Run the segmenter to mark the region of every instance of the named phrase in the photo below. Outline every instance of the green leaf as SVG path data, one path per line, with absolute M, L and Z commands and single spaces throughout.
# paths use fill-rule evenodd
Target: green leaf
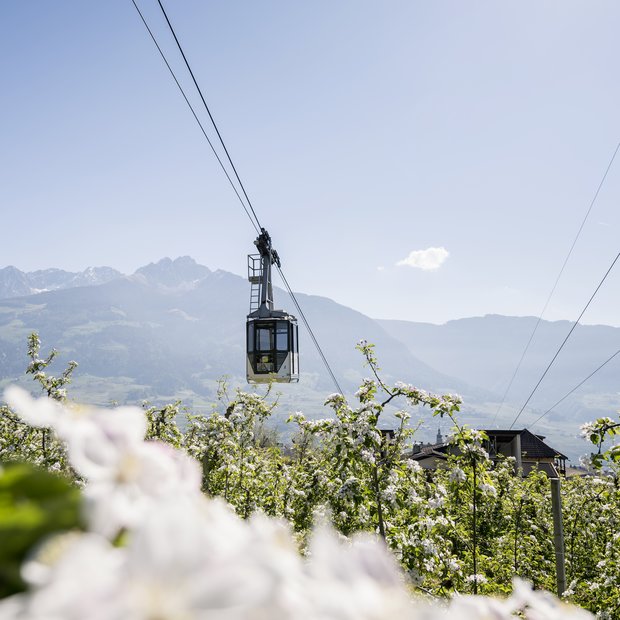
M 23 589 L 24 585 L 20 576 L 20 567 L 29 552 L 48 535 L 81 527 L 80 508 L 81 500 L 79 490 L 59 476 L 38 469 L 31 465 L 19 463 L 13 463 L 0 466 L 0 599 Z

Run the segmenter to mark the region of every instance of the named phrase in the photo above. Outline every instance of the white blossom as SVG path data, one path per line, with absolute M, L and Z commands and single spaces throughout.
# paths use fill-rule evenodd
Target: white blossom
M 22 389 L 13 386 L 5 391 L 7 402 L 25 419 L 53 428 L 66 443 L 72 467 L 88 482 L 84 490 L 87 514 L 92 530 L 113 538 L 122 527 L 129 527 L 138 522 L 151 507 L 151 503 L 158 498 L 165 497 L 172 499 L 179 495 L 200 493 L 200 472 L 198 464 L 183 453 L 159 442 L 145 442 L 146 422 L 144 410 L 134 407 L 120 407 L 112 410 L 62 405 L 48 398 L 34 399 Z
M 486 483 L 481 483 L 478 485 L 480 490 L 484 493 L 490 495 L 494 497 L 497 495 L 497 491 L 495 487 L 493 485 Z
M 296 540 L 287 523 L 258 513 L 243 521 L 221 500 L 209 499 L 201 493 L 199 464 L 167 445 L 143 440 L 145 428 L 144 412 L 131 407 L 108 411 L 60 405 L 48 399 L 35 400 L 22 391 L 11 389 L 5 394 L 8 401 L 29 423 L 51 428 L 66 441 L 71 465 L 87 480 L 83 492 L 89 511 L 88 532 L 73 532 L 50 538 L 33 551 L 21 570 L 29 590 L 0 602 L 1 620 L 151 620 L 156 619 L 207 620 L 386 620 L 399 617 L 415 620 L 477 620 L 481 618 L 512 620 L 518 615 L 529 620 L 579 620 L 593 617 L 587 612 L 564 604 L 551 594 L 534 590 L 524 582 L 515 580 L 512 595 L 502 599 L 462 595 L 435 605 L 414 597 L 394 557 L 380 538 L 367 534 L 346 539 L 326 524 L 330 509 L 321 506 L 322 516 L 310 538 L 305 559 L 299 552 Z M 450 520 L 421 513 L 400 535 L 399 554 L 405 544 L 412 544 L 426 553 L 421 566 L 428 572 L 463 570 L 458 560 L 450 557 L 441 538 L 434 538 L 436 526 L 449 527 Z M 346 473 L 321 481 L 347 497 L 358 485 L 360 480 Z M 442 507 L 449 495 L 446 487 L 438 483 L 428 505 L 432 508 Z M 398 474 L 390 472 L 382 498 L 391 501 L 396 497 Z M 373 428 L 361 415 L 354 431 L 372 438 Z M 468 575 L 466 583 L 486 584 L 484 574 Z M 121 527 L 124 533 L 119 547 L 111 542 Z M 360 518 L 371 520 L 366 506 L 358 507 Z M 248 461 L 243 467 L 257 476 L 258 467 Z M 385 526 L 398 530 L 397 522 L 391 515 Z M 485 494 L 495 492 L 494 485 L 479 485 Z M 352 516 L 343 509 L 335 519 L 348 520 Z M 421 583 L 422 575 L 412 570 L 414 578 Z
M 468 575 L 465 579 L 466 582 L 471 583 L 483 584 L 488 582 L 487 578 L 484 575 L 480 574 L 470 574 L 472 575 Z
M 459 467 L 454 467 L 450 472 L 449 477 L 451 481 L 459 483 L 465 481 L 467 477 L 464 471 Z

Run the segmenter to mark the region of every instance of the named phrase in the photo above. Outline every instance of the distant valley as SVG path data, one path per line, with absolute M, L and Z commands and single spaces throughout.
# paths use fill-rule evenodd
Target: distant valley
M 249 287 L 245 279 L 225 271 L 213 271 L 188 257 L 151 263 L 128 276 L 108 267 L 92 268 L 78 274 L 55 269 L 26 273 L 12 267 L 0 269 L 0 386 L 17 380 L 27 386 L 29 379 L 24 377 L 26 338 L 33 331 L 40 332 L 44 351 L 52 347 L 60 350 L 58 369 L 71 358 L 79 363 L 70 392 L 75 399 L 96 404 L 153 402 L 161 403 L 180 398 L 190 410 L 210 411 L 216 395 L 218 378 L 227 376 L 231 386 L 247 387 L 244 374 L 245 318 L 248 311 Z M 456 392 L 464 396 L 463 420 L 474 427 L 508 426 L 571 325 L 566 321 L 541 322 L 534 340 L 496 421 L 495 413 L 537 319 L 530 317 L 489 316 L 451 321 L 443 325 L 373 319 L 326 298 L 299 294 L 298 298 L 343 389 L 351 396 L 368 371 L 354 345 L 362 338 L 374 343 L 386 381 L 402 380 L 436 392 Z M 579 423 L 603 415 L 613 415 L 620 406 L 619 360 L 614 360 L 533 429 L 549 437 L 549 443 L 573 458 L 589 449 L 577 436 Z M 620 347 L 620 329 L 606 326 L 579 326 L 531 403 L 535 411 L 525 410 L 516 427 L 525 427 Z M 327 394 L 335 391 L 309 338 L 300 327 L 302 380 L 298 385 L 279 385 L 278 427 L 286 434 L 284 420 L 291 411 L 300 410 L 314 417 L 329 415 L 322 404 Z M 445 433 L 450 426 L 422 412 L 424 423 L 419 437 L 431 439 L 440 425 Z M 286 292 L 276 290 L 277 306 L 290 307 Z M 383 424 L 392 424 L 389 414 Z

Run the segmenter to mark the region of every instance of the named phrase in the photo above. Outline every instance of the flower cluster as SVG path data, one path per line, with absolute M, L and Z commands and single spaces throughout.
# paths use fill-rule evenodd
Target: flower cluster
M 343 554 L 353 553 L 361 562 L 382 564 L 387 549 L 405 571 L 398 578 L 415 591 L 463 605 L 465 593 L 512 596 L 505 600 L 473 599 L 480 616 L 500 617 L 511 604 L 515 610 L 530 596 L 531 617 L 544 617 L 540 601 L 557 601 L 512 584 L 516 576 L 535 584 L 537 589 L 556 590 L 555 559 L 548 479 L 538 470 L 523 478 L 515 476 L 515 459 L 489 459 L 487 436 L 460 424 L 458 396 L 437 396 L 405 383 L 388 384 L 380 378 L 372 344 L 359 343 L 374 377 L 364 380 L 353 405 L 341 393 L 329 396 L 330 417 L 309 420 L 299 411 L 288 418 L 294 433 L 290 447 L 281 445 L 267 423 L 275 404 L 269 394 L 237 392 L 231 397 L 222 381 L 212 415 L 187 414 L 187 423 L 177 425 L 183 409 L 178 402 L 167 406 L 100 410 L 65 403 L 69 369 L 58 379 L 44 372 L 52 357 L 40 359 L 36 341 L 32 341 L 32 369 L 47 398 L 39 401 L 14 388 L 6 393 L 10 407 L 0 407 L 0 458 L 4 461 L 26 461 L 70 479 L 74 517 L 81 495 L 87 530 L 53 539 L 23 566 L 22 576 L 30 586 L 28 593 L 10 601 L 19 617 L 55 617 L 49 597 L 65 598 L 64 575 L 75 576 L 96 555 L 97 572 L 84 581 L 83 591 L 95 601 L 103 597 L 101 617 L 115 616 L 106 605 L 118 602 L 118 617 L 138 617 L 136 597 L 152 600 L 163 616 L 200 617 L 204 608 L 186 598 L 204 577 L 219 584 L 225 573 L 211 575 L 210 561 L 171 530 L 175 520 L 188 532 L 218 523 L 223 537 L 245 539 L 243 551 L 231 551 L 230 570 L 237 566 L 274 592 L 280 588 L 237 558 L 245 553 L 254 558 L 253 540 L 265 558 L 273 542 L 291 565 L 291 582 L 281 586 L 287 597 L 295 592 L 296 617 L 331 617 L 330 612 L 304 601 L 318 575 L 349 571 Z M 620 425 L 607 418 L 588 426 L 589 439 L 600 447 L 593 460 L 595 476 L 562 480 L 562 494 L 568 582 L 564 598 L 601 615 L 620 606 L 620 489 L 612 473 L 617 467 L 614 448 L 601 452 L 602 439 L 618 435 Z M 417 406 L 428 406 L 435 415 L 451 419 L 453 451 L 435 472 L 424 470 L 408 456 L 413 429 L 408 421 Z M 168 562 L 179 606 L 163 600 L 166 589 L 151 573 Z M 293 609 L 235 602 L 241 613 L 289 617 Z M 353 584 L 332 577 L 320 588 L 345 600 Z M 0 597 L 21 588 L 18 568 L 26 551 L 13 562 L 11 587 L 0 585 Z M 59 514 L 41 534 L 83 526 Z M 197 533 L 191 535 L 225 566 L 225 558 Z M 320 565 L 318 547 L 331 550 L 335 564 Z M 358 533 L 366 532 L 362 547 L 384 555 L 368 555 L 357 548 Z M 16 510 L 24 510 L 23 493 L 15 492 Z M 201 577 L 196 581 L 175 578 L 193 571 Z M 317 519 L 335 528 L 315 531 Z M 162 553 L 140 565 L 141 559 L 157 553 L 156 537 Z M 279 572 L 276 566 L 261 564 L 270 576 Z M 222 608 L 222 615 L 233 618 L 237 612 Z M 0 617 L 10 617 L 8 600 Z M 72 617 L 64 608 L 57 617 Z M 186 514 L 172 518 L 177 507 Z
M 258 513 L 243 521 L 222 499 L 208 499 L 201 491 L 198 464 L 182 452 L 155 440 L 144 441 L 147 427 L 145 411 L 135 408 L 104 410 L 61 405 L 46 398 L 35 400 L 18 388 L 10 388 L 4 397 L 28 423 L 52 429 L 66 444 L 71 465 L 84 481 L 87 531 L 62 533 L 41 543 L 21 568 L 28 590 L 0 602 L 0 617 L 9 620 L 37 620 L 217 618 L 387 619 L 396 617 L 435 620 L 449 616 L 459 620 L 472 620 L 484 617 L 509 620 L 516 613 L 532 620 L 586 619 L 590 614 L 563 604 L 549 594 L 534 591 L 518 580 L 509 598 L 455 597 L 446 612 L 445 606 L 410 597 L 405 577 L 382 542 L 367 534 L 343 540 L 325 523 L 315 528 L 303 559 L 287 523 Z M 436 562 L 440 552 L 430 540 L 421 541 L 430 561 Z M 358 481 L 348 478 L 340 488 L 355 487 Z M 391 484 L 395 486 L 397 476 L 391 475 Z M 459 565 L 451 562 L 452 571 Z

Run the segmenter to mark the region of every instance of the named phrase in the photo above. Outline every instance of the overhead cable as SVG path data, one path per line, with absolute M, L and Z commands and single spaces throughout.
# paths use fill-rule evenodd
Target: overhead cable
M 157 0 L 161 10 L 195 86 L 228 160 L 247 203 L 243 199 L 207 134 L 194 109 L 149 26 L 146 21 L 135 0 L 131 0 L 150 36 L 157 48 L 175 82 L 217 159 L 227 178 L 258 235 L 263 229 L 255 211 L 215 121 L 176 34 L 161 1 Z M 284 283 L 300 315 L 335 386 L 339 393 L 343 392 L 309 324 L 280 266 L 276 265 Z
M 533 422 L 529 424 L 527 428 L 531 428 L 535 425 L 550 412 L 585 383 L 587 381 L 598 372 L 620 353 L 620 349 L 619 349 L 599 366 L 583 380 L 567 393 L 552 406 L 548 409 Z
M 509 428 L 512 429 L 512 428 L 519 418 L 532 397 L 540 385 L 566 343 L 594 298 L 609 274 L 620 257 L 620 251 L 616 256 L 607 270 L 604 276 L 596 288 L 588 301 L 569 331 L 565 338 L 556 352 L 525 402 L 515 418 Z
M 237 188 L 234 183 L 209 137 L 194 108 L 188 98 L 175 73 L 168 61 L 163 51 L 143 15 L 135 0 L 131 0 L 142 21 L 157 49 L 178 88 L 202 132 L 218 162 L 246 213 L 257 233 L 260 234 L 260 225 L 258 220 L 254 221 L 251 214 L 239 193 Z
M 324 355 L 322 350 L 306 318 L 304 313 L 293 292 L 280 266 L 276 264 L 276 267 L 302 319 L 316 347 L 318 352 L 326 367 L 339 393 L 344 394 Z
M 196 79 L 175 31 L 169 19 L 161 0 L 157 0 L 160 8 L 165 18 L 166 22 L 180 52 L 191 77 L 218 137 L 239 184 L 247 201 L 247 203 L 255 218 L 259 228 L 263 228 L 262 227 L 243 184 L 222 137 L 214 118 L 211 113 L 201 89 Z
M 494 424 L 504 403 L 518 373 L 529 348 L 550 302 L 552 298 L 569 259 L 601 190 L 618 152 L 620 149 L 620 142 L 619 142 L 610 160 L 603 176 L 592 199 L 575 237 L 566 256 L 543 308 L 530 335 L 529 339 L 522 353 L 519 361 L 515 369 L 496 412 L 492 424 Z

